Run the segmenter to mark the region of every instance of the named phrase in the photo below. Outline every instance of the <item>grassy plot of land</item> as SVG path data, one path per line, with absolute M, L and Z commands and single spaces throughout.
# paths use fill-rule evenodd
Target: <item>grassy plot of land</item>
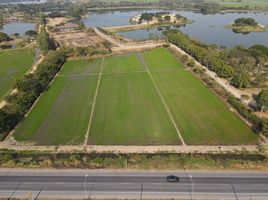
M 96 108 L 91 129 L 89 135 L 89 144 L 116 145 L 136 145 L 179 144 L 180 140 L 156 91 L 147 73 L 131 73 L 127 74 L 102 75 L 102 79 L 97 100 Z
M 266 0 L 223 0 L 206 0 L 206 2 L 213 2 L 218 3 L 223 6 L 232 7 L 242 7 L 249 6 L 251 8 L 256 8 L 254 7 L 261 8 L 268 8 L 268 1 Z
M 160 48 L 140 54 L 139 58 L 136 54 L 123 56 L 109 57 L 104 59 L 101 78 L 96 98 L 96 102 L 88 137 L 88 144 L 105 145 L 163 145 L 180 144 L 180 140 L 165 106 L 160 97 L 162 95 L 186 144 L 209 144 L 213 145 L 234 144 L 255 144 L 258 138 L 240 118 L 229 110 L 226 104 L 222 101 L 191 73 L 184 68 L 167 49 Z M 15 139 L 22 141 L 27 141 L 42 145 L 52 145 L 79 144 L 83 143 L 86 135 L 92 108 L 94 95 L 96 91 L 99 74 L 103 59 L 91 60 L 68 61 L 49 89 L 44 93 L 28 115 L 15 131 Z M 157 88 L 144 68 L 148 67 L 157 86 Z M 161 95 L 156 91 L 158 86 Z
M 103 59 L 98 59 L 90 60 L 84 59 L 86 60 L 71 60 L 66 63 L 60 72 L 60 75 L 83 75 L 95 74 L 100 72 L 100 68 L 102 60 Z
M 178 69 L 182 69 L 182 66 L 170 52 L 163 48 L 158 48 L 151 51 L 145 52 L 143 55 L 148 67 L 151 71 L 156 70 L 163 70 Z
M 111 73 L 122 72 L 141 71 L 145 71 L 144 67 L 140 64 L 135 53 L 130 55 L 118 56 L 109 57 L 105 58 L 104 62 L 104 66 L 103 73 Z
M 14 83 L 14 79 L 16 79 L 24 75 L 29 69 L 32 66 L 34 58 L 34 54 L 32 49 L 18 49 L 14 50 L 8 50 L 0 51 L 0 99 L 11 89 Z
M 33 142 L 40 145 L 78 144 L 83 143 L 87 130 L 92 103 L 96 87 L 98 76 L 65 76 L 63 77 L 57 77 L 49 90 L 45 92 L 29 114 L 16 130 L 14 135 L 16 140 L 23 141 Z
M 173 112 L 173 114 L 180 128 L 182 136 L 187 144 L 212 144 L 210 145 L 219 144 L 255 144 L 257 141 L 257 136 L 250 130 L 249 126 L 233 113 L 228 108 L 224 103 L 188 71 L 182 70 L 176 73 L 170 72 L 153 72 L 153 77 L 159 86 L 162 93 L 165 97 L 170 108 Z

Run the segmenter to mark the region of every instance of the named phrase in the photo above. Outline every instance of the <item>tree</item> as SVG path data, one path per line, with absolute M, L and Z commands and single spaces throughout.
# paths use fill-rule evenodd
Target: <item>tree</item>
M 189 56 L 188 55 L 184 55 L 181 57 L 181 61 L 184 63 L 188 63 L 187 62 L 189 58 Z
M 164 16 L 164 18 L 165 21 L 170 21 L 171 19 L 172 18 L 168 15 Z
M 21 116 L 16 114 L 11 114 L 4 110 L 5 109 L 0 109 L 0 134 L 3 133 L 10 131 L 17 123 L 19 121 Z
M 238 72 L 234 74 L 230 81 L 231 85 L 232 85 L 238 88 L 245 88 L 249 86 L 250 82 L 249 75 L 245 72 Z
M 35 31 L 33 30 L 29 30 L 25 32 L 25 36 L 26 35 L 30 37 L 35 37 L 39 34 Z
M 262 106 L 264 106 L 264 110 L 267 111 L 268 109 L 268 89 L 264 89 L 258 94 L 257 98 L 257 102 L 258 108 L 260 111 L 262 108 Z
M 0 28 L 4 23 L 4 19 L 2 14 L 0 14 Z
M 140 19 L 142 20 L 151 21 L 153 19 L 154 15 L 153 13 L 142 13 Z
M 73 17 L 77 19 L 80 19 L 83 12 L 83 10 L 81 6 L 80 5 L 72 4 L 69 8 L 69 14 Z
M 40 25 L 46 25 L 46 19 L 43 13 L 40 13 L 39 16 L 39 21 Z
M 55 49 L 55 46 L 53 41 L 49 36 L 45 28 L 43 27 L 42 27 L 40 32 L 37 38 L 37 42 L 38 46 L 42 52 L 43 53 L 45 54 L 48 53 L 49 50 L 51 50 Z
M 10 38 L 6 33 L 2 32 L 0 32 L 0 42 L 9 41 L 10 39 Z
M 194 59 L 190 58 L 192 59 L 189 59 L 187 65 L 190 67 L 195 67 L 195 63 Z
M 20 35 L 21 34 L 17 33 L 12 34 L 17 38 L 20 36 Z
M 239 18 L 235 20 L 234 23 L 235 25 L 240 26 L 244 26 L 248 25 L 251 26 L 255 26 L 257 25 L 257 21 L 256 23 L 255 19 L 251 18 Z

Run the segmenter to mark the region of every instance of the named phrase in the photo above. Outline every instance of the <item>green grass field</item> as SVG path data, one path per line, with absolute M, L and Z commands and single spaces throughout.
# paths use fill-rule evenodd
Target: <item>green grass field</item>
M 256 8 L 254 7 L 261 8 L 268 8 L 268 1 L 266 0 L 240 0 L 242 1 L 234 0 L 206 0 L 206 2 L 214 2 L 218 3 L 223 6 L 230 7 L 242 7 L 249 6 L 251 8 Z
M 88 127 L 90 127 L 87 144 L 108 145 L 177 145 L 181 144 L 178 134 L 171 119 L 173 119 L 187 145 L 194 145 L 255 144 L 258 139 L 246 124 L 236 115 L 230 111 L 226 104 L 222 101 L 189 71 L 182 66 L 168 50 L 159 48 L 140 54 L 134 54 L 121 56 L 107 57 L 105 59 L 68 61 L 48 91 L 46 91 L 23 122 L 19 126 L 15 132 L 15 139 L 22 141 L 28 141 L 43 145 L 76 144 L 82 144 L 85 140 Z M 94 93 L 98 90 L 93 114 L 92 110 Z M 99 88 L 97 84 L 100 72 L 101 72 Z M 91 113 L 93 117 L 90 126 L 89 122 Z M 151 77 L 147 71 L 146 67 L 150 71 Z
M 24 75 L 29 69 L 32 65 L 33 64 L 34 54 L 32 49 L 17 49 L 13 50 L 6 50 L 0 51 L 0 99 L 2 99 L 7 92 L 11 89 L 14 83 L 14 79 L 16 79 Z
M 161 102 L 147 73 L 131 73 L 127 74 L 105 75 L 103 76 L 95 112 L 92 129 L 90 132 L 88 143 L 93 144 L 128 145 L 133 145 L 138 144 L 142 145 L 155 144 L 179 144 L 180 142 L 177 134 L 168 117 L 168 115 Z
M 19 125 L 15 132 L 15 138 L 20 141 L 27 141 L 43 145 L 72 144 L 79 144 L 83 142 L 88 125 L 91 108 L 94 94 L 97 82 L 97 75 L 87 76 L 66 75 L 68 76 L 58 76 L 50 89 L 45 92 L 29 114 L 25 119 L 24 122 Z M 81 65 L 80 61 L 75 62 L 71 61 L 66 63 L 63 72 L 71 71 L 73 66 L 71 63 L 78 66 L 77 70 L 81 72 Z M 92 66 L 88 62 L 83 61 L 85 67 Z M 95 62 L 93 62 L 92 67 L 95 67 Z
M 183 71 L 183 70 L 177 73 L 169 72 L 154 72 L 153 77 L 159 86 L 162 93 L 165 97 L 170 108 L 171 109 L 181 131 L 182 136 L 187 144 L 194 144 L 192 145 L 201 144 L 233 144 L 246 143 L 248 144 L 256 142 L 256 137 L 247 125 L 233 113 L 229 111 L 226 105 L 214 94 L 203 85 L 203 83 L 198 80 L 188 71 Z

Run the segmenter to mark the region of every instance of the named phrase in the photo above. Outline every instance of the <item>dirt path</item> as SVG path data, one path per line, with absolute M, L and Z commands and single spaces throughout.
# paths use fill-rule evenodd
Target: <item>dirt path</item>
M 161 46 L 165 43 L 163 41 L 155 42 L 157 41 L 153 42 L 145 43 L 147 42 L 139 43 L 134 42 L 130 43 L 123 43 L 115 39 L 110 36 L 103 33 L 96 28 L 94 28 L 96 34 L 105 39 L 117 47 L 115 47 L 112 48 L 112 51 L 116 51 L 131 50 L 137 49 L 152 48 L 160 46 Z
M 11 144 L 3 141 L 0 145 L 0 149 L 5 149 L 23 151 L 28 150 L 39 151 L 62 152 L 67 152 L 65 153 L 74 152 L 84 152 L 111 153 L 111 152 L 116 153 L 157 153 L 161 152 L 172 153 L 219 153 L 242 152 L 248 151 L 246 152 L 257 153 L 257 146 L 253 145 L 243 146 L 244 145 L 230 146 L 192 146 L 188 145 L 166 146 L 124 146 L 120 145 L 116 146 L 92 145 L 88 145 L 84 146 L 85 145 L 75 146 L 42 146 Z

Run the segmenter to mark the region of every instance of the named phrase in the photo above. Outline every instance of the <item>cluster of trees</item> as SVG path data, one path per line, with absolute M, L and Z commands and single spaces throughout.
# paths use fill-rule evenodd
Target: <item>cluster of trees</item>
M 18 92 L 16 94 L 12 94 L 6 97 L 7 105 L 0 109 L 0 136 L 3 135 L 13 129 L 16 125 L 24 116 L 28 111 L 36 100 L 45 89 L 54 77 L 64 63 L 66 59 L 66 54 L 64 50 L 61 49 L 56 51 L 51 51 L 43 61 L 43 62 L 39 64 L 36 71 L 32 74 L 27 74 L 22 78 L 16 81 L 14 88 L 16 88 Z
M 0 32 L 0 42 L 9 41 L 10 39 L 10 38 L 6 33 L 2 32 Z
M 140 20 L 144 20 L 149 21 L 154 20 L 152 19 L 156 16 L 155 15 L 154 13 L 142 13 L 140 19 Z
M 249 48 L 245 48 L 240 46 L 237 46 L 231 49 L 221 49 L 221 59 L 223 59 L 225 63 L 227 63 L 232 66 L 241 74 L 244 76 L 240 75 L 239 76 L 243 78 L 243 76 L 247 80 L 243 83 L 245 87 L 246 85 L 256 87 L 265 87 L 267 79 L 268 70 L 267 66 L 268 58 L 268 48 L 262 45 L 255 45 Z M 252 80 L 249 80 L 249 73 L 250 75 L 250 79 Z
M 184 50 L 190 55 L 193 57 L 205 66 L 212 71 L 214 71 L 219 77 L 226 78 L 232 78 L 235 73 L 235 69 L 231 66 L 227 64 L 221 59 L 220 58 L 220 53 L 214 49 L 214 48 L 209 45 L 202 44 L 198 42 L 192 40 L 186 35 L 176 30 L 168 30 L 164 32 L 166 36 L 170 42 L 178 46 Z
M 46 54 L 51 50 L 55 50 L 56 46 L 54 41 L 53 39 L 49 37 L 49 35 L 44 27 L 42 27 L 39 34 L 37 38 L 37 44 L 39 48 L 42 52 L 42 53 Z
M 100 54 L 107 54 L 111 53 L 110 49 L 109 48 L 110 44 L 107 44 L 107 48 L 95 47 L 96 46 L 79 47 L 64 47 L 65 52 L 68 57 L 89 57 Z M 104 45 L 105 47 L 105 44 Z
M 235 20 L 234 23 L 235 26 L 256 26 L 258 23 L 254 20 L 256 19 L 250 18 L 239 18 Z
M 84 10 L 82 6 L 78 4 L 71 4 L 68 11 L 70 15 L 71 16 L 76 19 L 80 19 L 82 14 L 84 13 Z
M 268 89 L 263 89 L 258 95 L 256 99 L 257 105 L 258 110 L 262 110 L 263 109 L 264 111 L 268 111 Z
M 220 5 L 216 3 L 210 2 L 208 3 L 200 1 L 199 3 L 195 4 L 195 8 L 200 9 L 200 12 L 204 14 L 207 14 L 216 13 L 220 11 L 222 9 Z
M 260 86 L 266 83 L 266 77 L 268 73 L 267 63 L 268 61 L 268 48 L 262 45 L 255 45 L 250 48 L 245 48 L 238 46 L 231 49 L 219 48 L 215 47 L 217 46 L 204 44 L 198 41 L 193 40 L 186 35 L 179 31 L 175 30 L 166 30 L 165 33 L 170 42 L 180 47 L 197 60 L 202 64 L 212 71 L 216 72 L 216 74 L 220 77 L 228 79 L 232 85 L 238 88 L 244 88 L 252 86 Z
M 4 18 L 2 13 L 1 13 L 0 14 L 0 27 L 4 25 Z M 1 12 L 1 10 L 0 11 Z
M 37 37 L 38 33 L 35 31 L 33 30 L 29 30 L 25 32 L 25 35 L 31 37 Z
M 152 21 L 154 17 L 158 19 L 158 21 L 160 21 L 164 19 L 166 21 L 170 21 L 171 19 L 172 18 L 168 15 L 171 13 L 167 12 L 158 12 L 156 13 L 142 13 L 140 19 L 141 20 Z
M 253 124 L 253 130 L 257 133 L 261 133 L 266 136 L 268 136 L 268 120 L 266 119 L 262 119 L 258 117 L 254 114 L 253 114 L 251 109 L 246 108 L 239 100 L 232 96 L 229 96 L 227 100 L 233 107 L 237 109 L 240 114 L 247 119 Z

